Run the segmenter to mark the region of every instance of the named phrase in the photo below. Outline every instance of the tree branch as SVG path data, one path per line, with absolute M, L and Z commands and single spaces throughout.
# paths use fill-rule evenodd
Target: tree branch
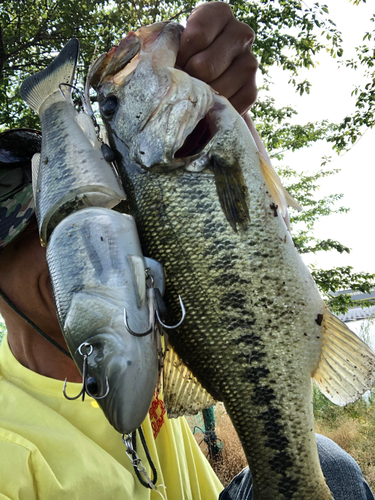
M 5 46 L 3 32 L 2 26 L 0 26 L 0 80 L 2 79 L 4 64 L 8 57 Z

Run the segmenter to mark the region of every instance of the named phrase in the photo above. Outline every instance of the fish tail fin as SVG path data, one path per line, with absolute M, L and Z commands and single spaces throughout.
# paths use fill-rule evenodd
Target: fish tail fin
M 374 385 L 375 379 L 375 353 L 354 333 L 340 320 L 327 310 L 324 314 L 322 323 L 323 331 L 323 342 L 321 355 L 318 366 L 313 376 L 323 393 L 334 403 L 340 406 L 356 401 L 363 393 Z
M 39 113 L 40 108 L 47 98 L 59 91 L 59 84 L 66 84 L 71 85 L 73 80 L 79 53 L 79 43 L 78 39 L 72 38 L 65 46 L 59 54 L 47 68 L 27 78 L 22 84 L 20 88 L 20 94 L 22 98 L 35 112 Z M 68 94 L 65 90 L 65 95 L 70 95 L 70 88 Z

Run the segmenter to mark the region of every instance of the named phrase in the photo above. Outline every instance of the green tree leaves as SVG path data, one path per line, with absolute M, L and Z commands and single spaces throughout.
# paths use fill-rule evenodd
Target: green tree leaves
M 295 242 L 301 253 L 325 251 L 349 252 L 349 248 L 332 239 L 320 240 L 313 236 L 314 227 L 321 217 L 336 213 L 345 213 L 347 209 L 339 205 L 342 195 L 334 194 L 319 199 L 317 192 L 321 179 L 336 173 L 325 165 L 316 173 L 301 173 L 283 165 L 284 152 L 310 147 L 320 140 L 329 140 L 338 152 L 355 143 L 367 128 L 375 125 L 375 30 L 364 34 L 363 45 L 357 48 L 357 58 L 344 64 L 365 71 L 367 82 L 353 91 L 356 98 L 356 112 L 337 125 L 322 118 L 320 122 L 298 124 L 295 119 L 296 111 L 289 107 L 278 108 L 270 95 L 269 68 L 279 66 L 290 75 L 290 82 L 300 95 L 309 93 L 311 85 L 306 76 L 301 77 L 301 69 L 313 69 L 322 51 L 326 51 L 334 58 L 340 59 L 343 55 L 341 34 L 329 16 L 328 7 L 317 2 L 307 4 L 298 0 L 228 0 L 236 17 L 251 26 L 257 35 L 252 49 L 258 59 L 265 84 L 259 91 L 259 98 L 252 110 L 255 122 L 262 138 L 287 188 L 305 209 L 301 214 L 291 213 L 291 223 Z M 130 0 L 126 1 L 98 0 L 8 0 L 0 3 L 0 131 L 12 127 L 26 127 L 39 128 L 39 119 L 23 102 L 19 95 L 19 86 L 28 75 L 46 67 L 71 37 L 79 37 L 81 52 L 77 75 L 78 85 L 82 87 L 93 57 L 111 48 L 130 30 L 146 24 L 168 19 L 180 19 L 187 16 L 197 4 L 198 0 Z M 327 291 L 341 288 L 366 289 L 373 283 L 372 275 L 355 273 L 349 268 L 341 268 L 327 272 L 313 270 L 319 287 L 333 306 L 340 310 L 348 305 L 332 301 Z M 361 0 L 353 0 L 353 4 L 359 4 Z

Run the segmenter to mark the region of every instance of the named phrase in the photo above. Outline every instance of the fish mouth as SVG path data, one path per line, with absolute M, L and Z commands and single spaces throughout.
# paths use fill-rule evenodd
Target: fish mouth
M 186 137 L 182 146 L 175 152 L 174 157 L 175 159 L 179 159 L 184 158 L 195 156 L 202 152 L 207 145 L 215 135 L 217 131 L 217 128 L 209 113 L 207 113 L 197 124 L 192 132 Z
M 163 22 L 141 28 L 136 32 L 131 32 L 121 41 L 119 45 L 97 59 L 89 73 L 89 84 L 97 91 L 102 115 L 107 127 L 111 127 L 112 133 L 122 142 L 111 125 L 117 120 L 115 113 L 120 106 L 118 94 L 123 100 L 125 95 L 129 103 L 129 91 L 143 95 L 145 83 L 144 74 L 152 74 L 158 87 L 158 95 L 146 110 L 138 106 L 141 112 L 135 113 L 134 124 L 130 133 L 132 138 L 131 144 L 124 144 L 130 151 L 130 156 L 143 170 L 155 172 L 164 172 L 182 167 L 186 167 L 200 155 L 216 134 L 217 128 L 210 112 L 214 105 L 211 89 L 205 84 L 189 76 L 175 66 L 182 26 L 172 22 Z M 131 81 L 133 82 L 127 95 L 123 90 Z M 130 108 L 124 108 L 122 117 L 128 113 L 130 119 Z

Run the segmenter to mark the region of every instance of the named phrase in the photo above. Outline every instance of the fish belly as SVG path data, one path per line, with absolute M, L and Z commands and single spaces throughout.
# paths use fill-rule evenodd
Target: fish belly
M 281 216 L 271 208 L 272 202 L 260 176 L 249 185 L 251 222 L 246 233 L 234 232 L 223 214 L 217 195 L 213 176 L 206 173 L 194 174 L 178 171 L 166 174 L 142 173 L 129 165 L 125 178 L 131 211 L 136 219 L 144 252 L 163 263 L 166 274 L 168 307 L 178 319 L 178 293 L 182 296 L 187 312 L 184 324 L 170 335 L 171 343 L 202 384 L 214 397 L 223 401 L 242 442 L 254 479 L 254 499 L 259 500 L 322 500 L 331 498 L 319 465 L 313 425 L 311 375 L 319 360 L 322 333 L 319 319 L 324 305 L 309 273 L 296 251 Z

